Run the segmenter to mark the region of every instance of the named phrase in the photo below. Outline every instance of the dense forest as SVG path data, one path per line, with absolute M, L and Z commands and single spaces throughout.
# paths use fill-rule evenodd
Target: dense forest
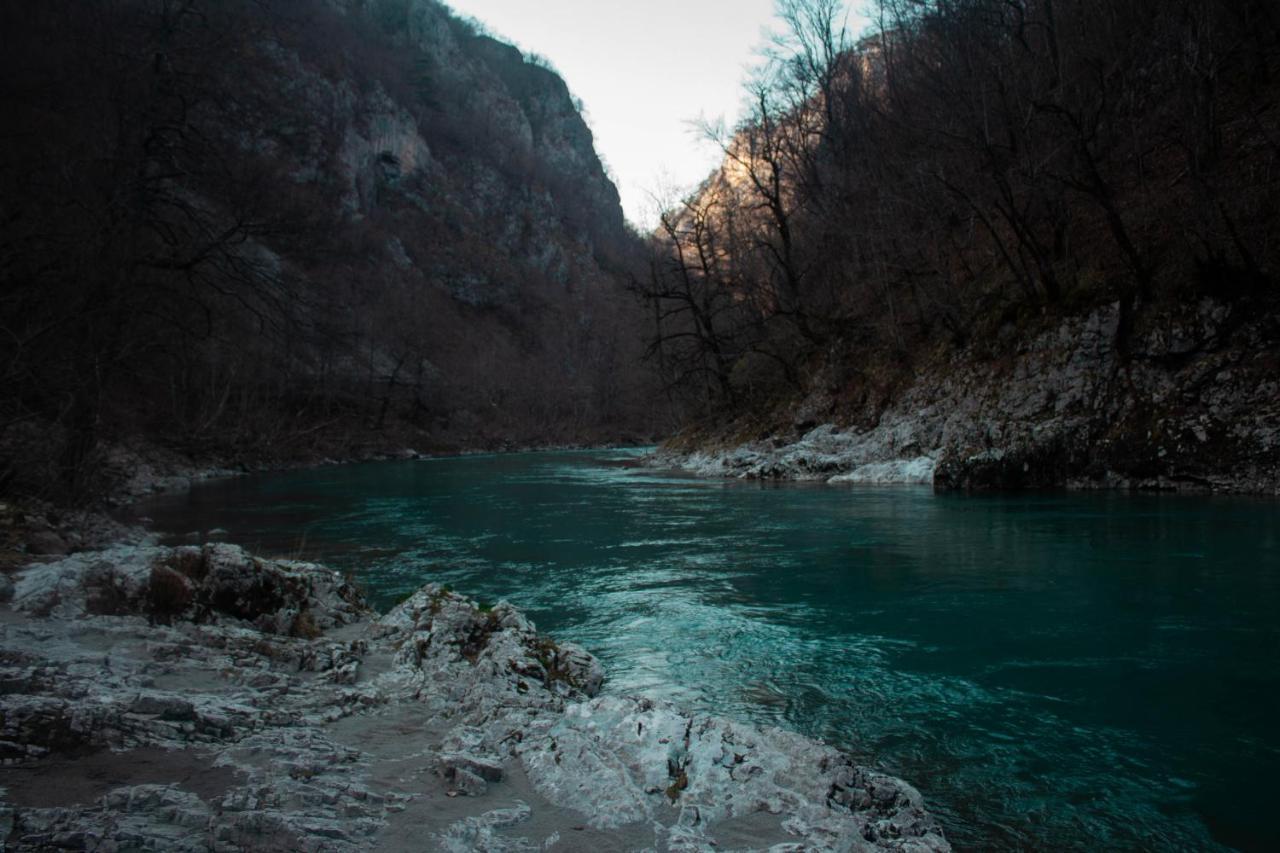
M 312 459 L 376 449 L 444 449 L 627 439 L 653 432 L 635 301 L 624 287 L 642 244 L 627 226 L 576 100 L 553 71 L 431 0 L 293 1 L 283 0 L 57 0 L 2 6 L 0 98 L 7 120 L 0 152 L 0 489 L 60 498 L 89 497 L 122 473 L 116 448 L 140 441 L 212 461 Z
M 836 419 L 853 408 L 879 409 L 920 371 L 951 358 L 1013 358 L 1036 332 L 1104 305 L 1119 307 L 1115 343 L 1123 359 L 1141 357 L 1133 343 L 1208 299 L 1229 314 L 1228 326 L 1273 317 L 1268 338 L 1275 343 L 1275 274 L 1280 255 L 1280 14 L 1273 3 L 1248 0 L 883 0 L 875 5 L 873 31 L 855 40 L 845 29 L 842 4 L 833 0 L 786 0 L 780 7 L 785 27 L 750 86 L 751 114 L 737 128 L 705 128 L 724 150 L 724 165 L 698 191 L 670 206 L 653 241 L 649 275 L 636 284 L 651 305 L 650 351 L 671 393 L 702 409 L 707 424 L 774 410 L 779 422 L 819 384 L 835 402 L 819 416 Z

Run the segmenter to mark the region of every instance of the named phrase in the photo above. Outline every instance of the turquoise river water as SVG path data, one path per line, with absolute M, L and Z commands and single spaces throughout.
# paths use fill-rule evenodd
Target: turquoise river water
M 263 553 L 304 557 L 351 570 L 383 609 L 430 579 L 486 601 L 505 599 L 527 610 L 545 632 L 580 643 L 605 661 L 608 691 L 654 693 L 695 708 L 817 736 L 917 785 L 959 849 L 1150 849 L 1165 850 L 1280 849 L 1280 824 L 1272 813 L 1280 781 L 1280 501 L 1120 494 L 934 495 L 928 488 L 785 485 L 703 480 L 634 467 L 635 451 L 520 454 L 339 467 L 222 481 L 144 508 L 162 532 L 227 529 L 226 538 Z

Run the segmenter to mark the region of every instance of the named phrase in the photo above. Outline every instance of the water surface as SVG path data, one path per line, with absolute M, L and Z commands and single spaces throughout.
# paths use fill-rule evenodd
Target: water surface
M 160 529 L 176 533 L 225 527 L 228 538 L 260 552 L 319 560 L 352 571 L 382 608 L 431 579 L 490 602 L 505 598 L 527 610 L 543 630 L 580 643 L 605 661 L 611 691 L 656 693 L 696 708 L 818 736 L 918 786 L 959 849 L 1280 849 L 1280 830 L 1271 814 L 1280 772 L 1280 501 L 1106 494 L 936 496 L 927 488 L 781 485 L 700 480 L 628 466 L 635 452 L 529 454 L 361 465 L 272 475 L 212 484 L 146 508 Z

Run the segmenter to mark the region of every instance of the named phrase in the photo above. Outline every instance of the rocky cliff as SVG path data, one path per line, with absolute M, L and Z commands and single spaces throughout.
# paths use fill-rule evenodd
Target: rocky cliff
M 23 133 L 0 154 L 0 183 L 4 198 L 0 356 L 6 366 L 0 396 L 0 483 L 18 492 L 83 495 L 102 471 L 104 447 L 143 438 L 210 461 L 320 457 L 366 447 L 431 449 L 625 439 L 651 430 L 634 304 L 625 290 L 637 246 L 576 101 L 557 74 L 431 0 L 200 2 L 173 10 L 138 1 L 82 7 L 60 2 L 4 10 L 0 21 L 16 48 L 5 55 L 0 98 Z

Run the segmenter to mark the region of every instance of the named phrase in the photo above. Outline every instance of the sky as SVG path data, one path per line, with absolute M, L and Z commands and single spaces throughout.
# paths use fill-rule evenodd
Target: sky
M 583 100 L 597 148 L 617 183 L 628 220 L 645 230 L 656 224 L 657 208 L 650 197 L 666 188 L 691 189 L 715 168 L 719 160 L 715 146 L 700 140 L 688 125 L 702 116 L 733 125 L 740 116 L 744 82 L 773 21 L 774 0 L 445 0 L 456 12 L 479 20 L 496 35 L 528 52 L 544 55 L 566 81 L 572 93 Z

